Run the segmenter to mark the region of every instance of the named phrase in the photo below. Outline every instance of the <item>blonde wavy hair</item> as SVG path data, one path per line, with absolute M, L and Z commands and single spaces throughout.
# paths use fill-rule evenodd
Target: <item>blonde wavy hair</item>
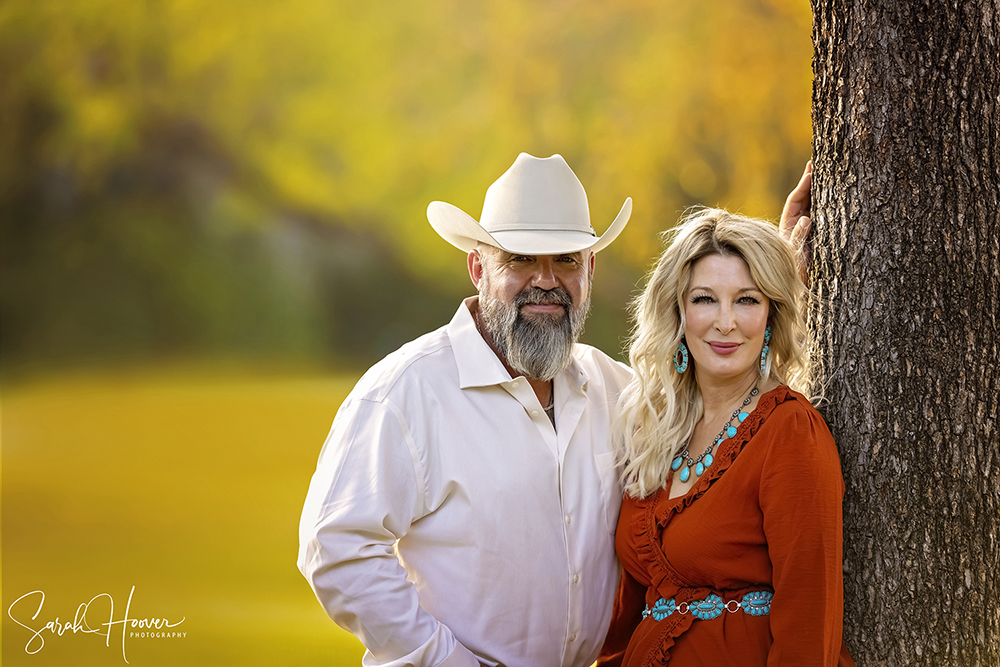
M 674 367 L 674 357 L 685 330 L 685 299 L 694 263 L 708 255 L 737 256 L 745 260 L 755 285 L 770 301 L 768 320 L 771 330 L 769 359 L 759 381 L 762 385 L 772 378 L 808 396 L 810 379 L 808 332 L 805 319 L 808 293 L 797 272 L 794 250 L 779 234 L 775 225 L 717 209 L 700 209 L 689 212 L 673 230 L 663 233 L 669 244 L 656 263 L 643 293 L 630 305 L 635 324 L 629 342 L 629 357 L 635 376 L 619 398 L 614 438 L 626 493 L 642 499 L 665 485 L 672 460 L 682 451 L 703 415 L 703 404 L 693 367 L 681 374 Z

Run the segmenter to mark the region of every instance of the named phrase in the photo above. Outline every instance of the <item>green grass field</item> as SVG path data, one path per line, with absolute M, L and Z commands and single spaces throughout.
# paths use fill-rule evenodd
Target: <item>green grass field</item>
M 123 618 L 131 588 L 135 587 L 128 617 L 185 620 L 171 632 L 187 632 L 185 637 L 125 638 L 128 663 L 139 666 L 361 665 L 362 646 L 328 619 L 296 568 L 298 516 L 318 453 L 336 410 L 356 378 L 290 379 L 282 377 L 149 374 L 53 379 L 4 387 L 2 401 L 3 523 L 3 662 L 5 666 L 124 665 L 120 623 L 109 638 L 68 630 L 62 636 L 43 631 L 44 646 L 28 645 L 33 633 L 13 622 L 9 613 L 35 630 L 56 619 L 70 623 L 79 605 L 104 592 L 115 602 L 113 621 Z M 92 628 L 109 619 L 108 597 L 95 600 L 86 619 Z M 10 609 L 16 599 L 33 591 L 45 592 L 44 606 L 32 622 L 40 596 L 29 596 Z

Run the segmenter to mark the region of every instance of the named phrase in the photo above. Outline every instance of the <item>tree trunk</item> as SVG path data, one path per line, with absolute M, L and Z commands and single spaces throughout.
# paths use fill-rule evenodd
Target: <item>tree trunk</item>
M 1000 0 L 813 0 L 814 76 L 813 284 L 815 301 L 811 314 L 827 401 L 821 408 L 840 447 L 847 489 L 844 512 L 845 638 L 859 667 L 919 665 L 1000 666 L 1000 230 Z

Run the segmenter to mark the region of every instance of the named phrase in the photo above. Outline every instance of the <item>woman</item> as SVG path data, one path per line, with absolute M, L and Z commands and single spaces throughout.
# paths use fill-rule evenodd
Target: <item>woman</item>
M 671 667 L 854 665 L 842 641 L 842 500 L 844 489 L 837 451 L 827 427 L 806 396 L 809 373 L 804 316 L 806 294 L 791 247 L 771 225 L 718 210 L 698 210 L 674 231 L 673 244 L 664 252 L 635 308 L 636 324 L 629 355 L 636 376 L 620 397 L 619 446 L 626 489 L 615 544 L 624 569 L 614 620 L 599 664 L 632 667 L 670 663 Z

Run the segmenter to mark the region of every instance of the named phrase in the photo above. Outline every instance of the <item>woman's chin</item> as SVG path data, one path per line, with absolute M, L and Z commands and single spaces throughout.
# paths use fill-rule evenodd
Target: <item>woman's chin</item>
M 709 381 L 716 383 L 739 382 L 744 380 L 750 375 L 754 373 L 756 369 L 753 364 L 739 363 L 720 363 L 719 360 L 712 360 L 711 363 L 703 362 L 699 362 L 696 358 L 695 362 L 698 369 L 698 377 L 700 382 Z

